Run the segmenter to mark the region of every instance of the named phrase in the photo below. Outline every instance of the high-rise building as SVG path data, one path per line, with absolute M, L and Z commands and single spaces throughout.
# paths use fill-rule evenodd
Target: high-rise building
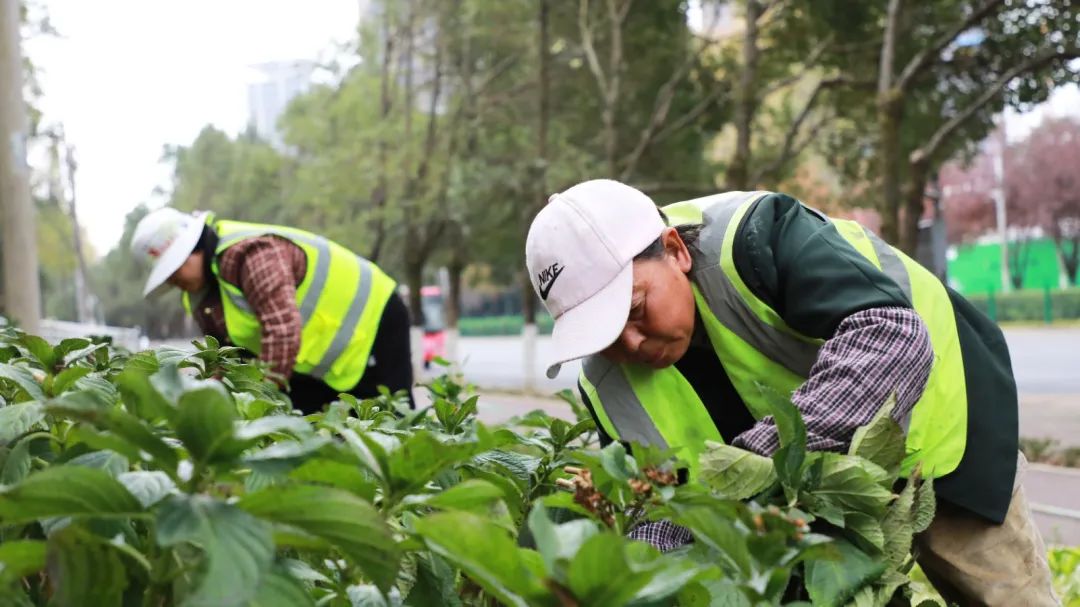
M 278 125 L 278 121 L 291 100 L 309 89 L 316 66 L 313 61 L 298 60 L 262 63 L 251 67 L 257 76 L 248 86 L 249 121 L 258 136 L 280 150 L 285 147 Z

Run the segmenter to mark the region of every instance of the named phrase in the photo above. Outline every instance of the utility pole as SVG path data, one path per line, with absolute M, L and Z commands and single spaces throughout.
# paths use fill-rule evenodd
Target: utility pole
M 40 292 L 36 240 L 36 224 L 29 186 L 29 170 L 26 159 L 26 143 L 28 127 L 23 91 L 23 68 L 20 44 L 20 0 L 0 0 L 0 219 L 1 223 L 4 314 L 27 332 L 38 333 L 40 314 Z

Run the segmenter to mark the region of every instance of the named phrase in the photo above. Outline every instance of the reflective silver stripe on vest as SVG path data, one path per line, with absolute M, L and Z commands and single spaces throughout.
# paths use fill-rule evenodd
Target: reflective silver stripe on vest
M 897 283 L 910 302 L 913 299 L 909 274 L 903 262 L 890 245 L 881 239 L 871 231 L 864 227 L 863 229 L 869 239 L 878 258 L 883 272 Z
M 241 293 L 235 293 L 231 290 L 227 289 L 222 289 L 233 304 L 233 305 L 247 313 L 254 313 L 250 305 L 243 296 Z
M 718 321 L 755 349 L 801 377 L 808 377 L 812 366 L 817 357 L 819 345 L 802 340 L 761 320 L 750 307 L 725 273 L 720 264 L 724 237 L 735 213 L 743 203 L 762 194 L 741 192 L 739 196 L 722 199 L 704 210 L 703 215 L 704 226 L 700 234 L 698 246 L 692 252 L 694 259 L 691 274 L 693 281 L 697 283 L 710 309 Z
M 245 230 L 228 235 L 220 240 L 219 246 L 230 246 L 242 240 L 262 235 L 275 235 L 305 243 L 315 248 L 317 252 L 317 258 L 311 282 L 299 307 L 302 322 L 306 324 L 310 319 L 316 307 L 328 279 L 330 260 L 330 250 L 329 241 L 325 238 L 267 230 Z M 229 296 L 233 303 L 247 312 L 251 312 L 250 306 L 241 298 L 230 293 Z
M 598 355 L 593 355 L 584 360 L 582 367 L 585 377 L 593 386 L 602 399 L 602 403 L 592 403 L 593 407 L 601 408 L 619 433 L 619 440 L 664 448 L 668 446 L 630 385 L 622 370 L 616 365 Z
M 313 369 L 312 374 L 317 377 L 325 376 L 334 362 L 340 357 L 350 342 L 366 306 L 371 292 L 373 279 L 373 265 L 364 258 L 356 257 L 360 267 L 360 273 L 358 289 L 339 328 L 335 334 L 330 346 L 323 355 L 320 363 Z M 365 366 L 367 361 L 361 361 Z

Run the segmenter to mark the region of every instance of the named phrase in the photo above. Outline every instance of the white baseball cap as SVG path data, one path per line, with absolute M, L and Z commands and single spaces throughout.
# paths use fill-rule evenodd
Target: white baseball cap
M 613 180 L 590 180 L 553 195 L 531 224 L 526 243 L 526 263 L 534 289 L 555 321 L 552 337 L 554 354 L 548 363 L 547 376 L 553 379 L 558 373 L 562 363 L 592 355 L 611 345 L 620 335 L 628 319 L 632 297 L 633 275 L 633 259 L 661 235 L 666 226 L 654 202 L 639 190 Z
M 151 270 L 144 289 L 144 297 L 158 296 L 168 288 L 166 281 L 177 271 L 192 252 L 199 240 L 205 223 L 205 213 L 192 214 L 183 212 L 171 207 L 165 207 L 153 211 L 140 220 L 135 229 L 131 244 L 131 250 L 136 259 L 150 266 Z

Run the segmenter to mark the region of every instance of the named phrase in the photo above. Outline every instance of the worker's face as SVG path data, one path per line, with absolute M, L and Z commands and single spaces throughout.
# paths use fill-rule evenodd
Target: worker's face
M 167 281 L 169 284 L 189 293 L 197 293 L 203 290 L 206 283 L 206 279 L 204 269 L 204 253 L 201 251 L 196 251 L 189 255 L 185 261 L 176 272 L 173 273 Z
M 661 237 L 665 251 L 661 258 L 636 260 L 633 266 L 633 291 L 629 318 L 618 339 L 601 353 L 607 358 L 617 363 L 639 363 L 658 369 L 672 365 L 684 355 L 689 345 L 695 322 L 695 308 L 693 292 L 687 274 L 693 266 L 689 251 L 674 228 L 667 228 Z

